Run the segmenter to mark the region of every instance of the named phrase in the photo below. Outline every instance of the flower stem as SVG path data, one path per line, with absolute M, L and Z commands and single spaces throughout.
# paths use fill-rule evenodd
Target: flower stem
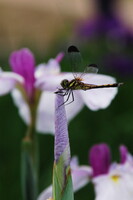
M 36 112 L 34 105 L 30 105 L 31 117 L 31 123 L 29 127 L 28 128 L 27 133 L 26 135 L 22 141 L 22 152 L 21 159 L 22 157 L 21 164 L 21 179 L 23 200 L 36 200 L 37 198 L 38 177 L 38 143 L 37 136 L 35 130 Z

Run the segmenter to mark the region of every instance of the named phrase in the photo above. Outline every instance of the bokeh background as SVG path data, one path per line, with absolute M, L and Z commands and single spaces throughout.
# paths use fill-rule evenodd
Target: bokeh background
M 119 154 L 118 149 L 120 144 L 125 144 L 131 153 L 133 153 L 133 91 L 132 93 L 133 82 L 133 0 L 75 0 L 71 1 L 55 0 L 50 1 L 46 0 L 40 0 L 36 1 L 30 0 L 0 0 L 0 66 L 5 70 L 9 69 L 8 59 L 11 51 L 24 47 L 28 47 L 34 52 L 37 64 L 45 62 L 50 58 L 56 56 L 59 51 L 65 51 L 69 45 L 73 44 L 79 47 L 86 63 L 96 63 L 99 67 L 99 73 L 111 75 L 117 78 L 118 82 L 124 82 L 124 85 L 119 89 L 119 93 L 107 109 L 93 112 L 86 107 L 70 122 L 69 130 L 71 149 L 71 153 L 78 156 L 81 164 L 88 164 L 88 150 L 93 144 L 98 143 L 105 142 L 110 145 L 112 153 L 112 159 L 119 161 Z M 8 199 L 21 200 L 20 172 L 21 141 L 26 130 L 26 126 L 21 119 L 10 95 L 0 97 L 0 199 L 6 200 Z M 40 192 L 51 183 L 52 177 L 53 153 L 53 147 L 54 137 L 48 134 L 38 134 L 40 155 L 39 190 Z M 88 185 L 75 194 L 75 200 L 84 199 L 94 199 L 94 193 L 92 185 Z M 66 61 L 61 61 L 62 71 L 67 71 L 68 67 Z

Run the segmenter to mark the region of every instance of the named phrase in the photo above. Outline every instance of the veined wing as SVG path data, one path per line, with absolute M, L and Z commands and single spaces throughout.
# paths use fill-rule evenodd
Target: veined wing
M 68 49 L 68 54 L 69 58 L 72 71 L 72 72 L 74 76 L 74 78 L 80 77 L 79 76 L 78 72 L 79 73 L 83 73 L 84 69 L 82 57 L 80 53 L 80 52 L 77 47 L 72 45 L 72 47 L 71 45 Z
M 98 73 L 98 68 L 96 64 L 90 64 L 85 68 L 84 73 Z
M 98 72 L 98 68 L 96 64 L 89 64 L 89 65 L 85 67 L 84 71 L 81 75 L 80 77 L 82 81 L 83 80 L 86 78 L 86 75 L 90 74 L 88 73 L 95 74 Z
M 79 78 L 77 77 L 82 78 L 85 74 L 90 73 L 96 73 L 98 72 L 98 68 L 96 64 L 91 64 L 86 67 L 84 67 L 82 57 L 80 53 L 80 52 L 76 46 L 70 46 L 68 49 L 68 53 L 69 57 L 72 70 L 74 77 L 75 78 Z M 80 76 L 79 74 L 80 72 Z

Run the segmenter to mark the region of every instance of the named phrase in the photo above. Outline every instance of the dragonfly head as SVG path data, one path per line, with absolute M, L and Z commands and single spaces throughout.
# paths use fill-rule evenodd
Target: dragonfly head
M 69 86 L 69 81 L 67 79 L 63 79 L 65 80 L 62 80 L 61 85 L 64 89 L 67 89 Z

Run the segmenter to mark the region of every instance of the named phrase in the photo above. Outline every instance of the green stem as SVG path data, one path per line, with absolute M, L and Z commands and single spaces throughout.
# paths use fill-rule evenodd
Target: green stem
M 31 117 L 31 123 L 29 127 L 28 128 L 27 133 L 25 137 L 22 141 L 22 154 L 21 171 L 22 189 L 23 200 L 36 200 L 37 198 L 37 194 L 38 176 L 38 145 L 37 136 L 35 130 L 36 112 L 36 108 L 33 106 L 35 105 L 30 105 Z

